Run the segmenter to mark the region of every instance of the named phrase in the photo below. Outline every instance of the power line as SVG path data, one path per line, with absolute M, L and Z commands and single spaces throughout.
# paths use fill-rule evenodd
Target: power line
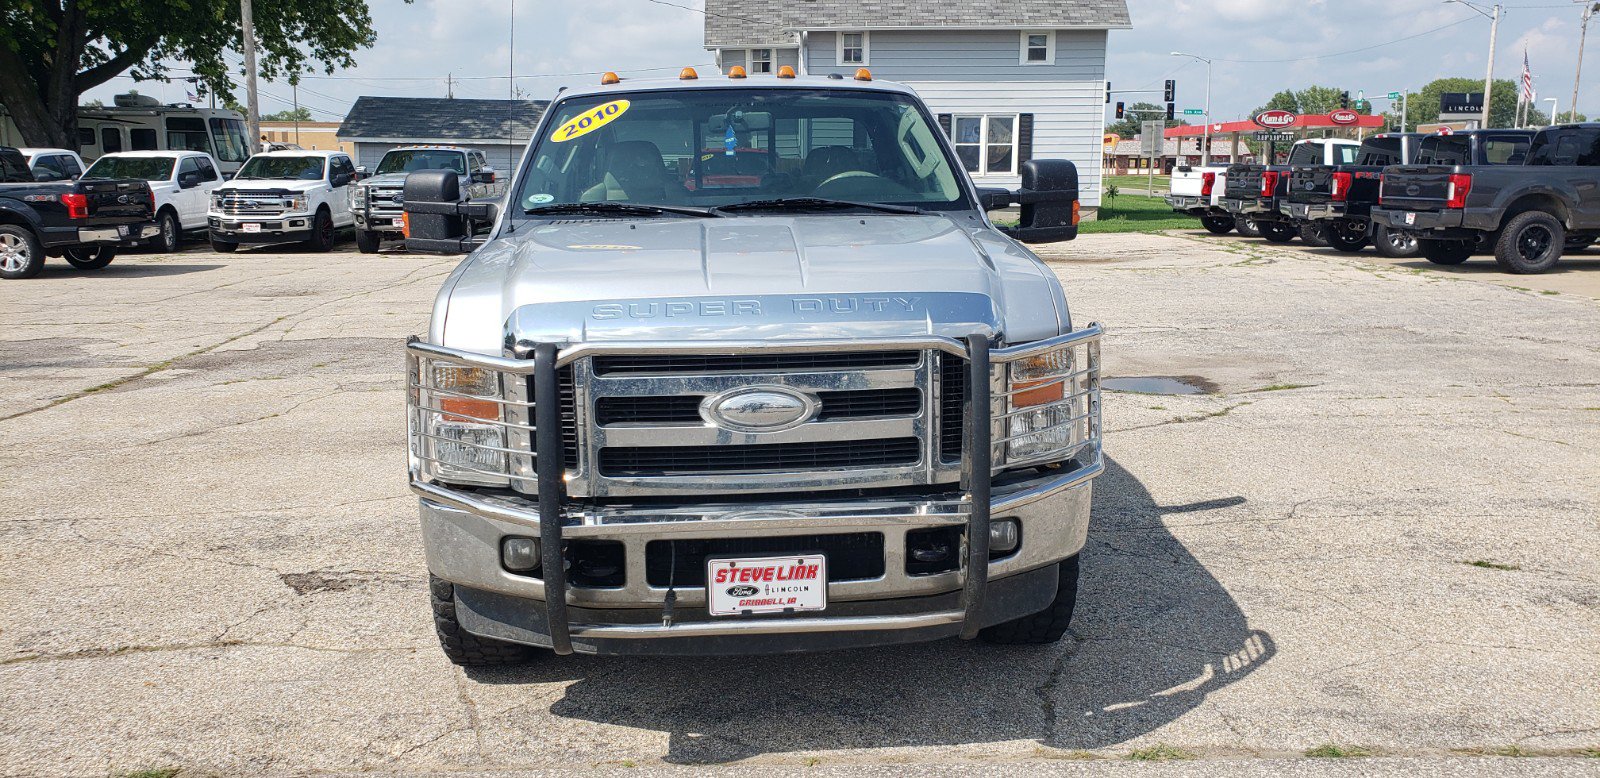
M 1294 58 L 1274 59 L 1233 59 L 1215 58 L 1215 61 L 1237 64 L 1270 64 L 1309 61 L 1342 56 L 1369 51 L 1426 36 L 1476 20 L 1476 17 L 1469 16 L 1446 25 L 1408 36 L 1360 48 L 1338 52 Z

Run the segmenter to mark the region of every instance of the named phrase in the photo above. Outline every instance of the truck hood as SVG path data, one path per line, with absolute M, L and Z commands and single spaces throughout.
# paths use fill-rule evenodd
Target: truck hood
M 306 192 L 326 185 L 325 180 L 275 179 L 251 179 L 249 180 L 232 180 L 219 187 L 216 191 L 220 192 L 231 191 L 258 191 L 285 190 L 295 192 Z
M 937 335 L 960 336 L 977 331 L 999 334 L 1014 342 L 1056 335 L 1066 328 L 1066 310 L 1057 280 L 1037 259 L 972 216 L 868 214 L 641 219 L 578 219 L 523 226 L 488 243 L 459 267 L 440 295 L 433 321 L 432 342 L 499 355 L 508 339 L 556 341 L 841 338 Z

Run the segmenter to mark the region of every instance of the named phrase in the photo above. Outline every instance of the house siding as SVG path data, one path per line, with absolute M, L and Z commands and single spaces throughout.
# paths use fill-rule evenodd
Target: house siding
M 1056 30 L 1054 65 L 1019 65 L 1021 38 L 1017 30 L 879 30 L 870 33 L 869 65 L 874 77 L 903 82 L 913 87 L 935 114 L 1034 114 L 1033 159 L 1067 159 L 1078 165 L 1082 205 L 1094 209 L 1100 205 L 1104 121 L 1104 68 L 1107 34 L 1105 30 Z M 810 74 L 852 73 L 855 66 L 841 67 L 836 64 L 835 33 L 814 31 L 807 36 L 805 53 Z M 974 175 L 978 185 L 1015 188 L 1021 184 L 1019 175 Z

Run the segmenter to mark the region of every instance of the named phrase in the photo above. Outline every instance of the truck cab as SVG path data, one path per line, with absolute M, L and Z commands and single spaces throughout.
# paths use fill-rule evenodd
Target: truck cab
M 349 206 L 354 217 L 357 247 L 363 253 L 375 253 L 383 240 L 394 240 L 403 238 L 403 186 L 407 174 L 423 170 L 447 170 L 457 174 L 463 201 L 497 201 L 504 196 L 506 185 L 494 168 L 489 166 L 482 151 L 455 146 L 426 145 L 422 146 L 404 146 L 387 151 L 374 169 L 369 171 L 365 166 L 357 167 L 359 183 L 349 188 Z
M 101 179 L 134 178 L 146 181 L 155 196 L 156 231 L 148 240 L 150 245 L 166 253 L 177 251 L 183 233 L 203 231 L 208 227 L 207 215 L 212 193 L 223 185 L 217 162 L 209 153 L 178 151 L 146 151 L 105 154 L 93 163 L 83 177 L 89 180 Z
M 549 106 L 511 182 L 505 206 L 461 200 L 459 175 L 436 170 L 410 174 L 404 192 L 410 250 L 471 251 L 438 292 L 428 332 L 408 344 L 410 476 L 419 504 L 436 624 L 444 653 L 461 665 L 529 661 L 542 653 L 685 654 L 780 653 L 964 637 L 1011 644 L 1052 642 L 1063 635 L 1073 612 L 1092 481 L 1101 471 L 1098 325 L 1075 322 L 1058 278 L 1021 242 L 1067 240 L 1077 235 L 1077 172 L 1070 161 L 1027 160 L 1019 191 L 977 189 L 933 116 L 910 87 L 858 77 L 796 77 L 786 68 L 769 75 L 626 81 L 608 73 L 600 85 L 564 90 Z M 1017 226 L 998 229 L 985 211 L 1021 204 Z M 738 175 L 728 175 L 719 157 L 735 159 Z
M 1288 182 L 1292 169 L 1298 165 L 1340 165 L 1354 163 L 1360 146 L 1356 141 L 1336 138 L 1317 138 L 1297 141 L 1292 147 L 1285 165 L 1236 164 L 1228 167 L 1223 207 L 1236 218 L 1241 234 L 1257 233 L 1270 242 L 1288 242 L 1298 234 L 1298 228 L 1288 211 Z
M 265 152 L 249 158 L 236 176 L 212 191 L 207 217 L 211 246 L 219 252 L 232 252 L 240 245 L 300 243 L 315 251 L 330 251 L 335 244 L 337 231 L 354 225 L 348 190 L 357 176 L 351 158 L 343 152 L 297 150 Z
M 83 173 L 86 167 L 82 158 L 74 151 L 57 148 L 22 148 L 17 149 L 25 159 L 36 180 L 41 182 L 77 180 Z

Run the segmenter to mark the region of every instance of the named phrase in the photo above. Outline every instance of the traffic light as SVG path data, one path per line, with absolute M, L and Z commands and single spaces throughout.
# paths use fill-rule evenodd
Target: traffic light
M 1166 121 L 1173 121 L 1175 117 L 1175 103 L 1169 102 L 1166 107 Z
M 1350 109 L 1350 93 L 1347 91 L 1343 91 L 1340 96 L 1341 108 L 1346 109 Z
M 1203 137 L 1196 137 L 1196 151 L 1204 151 L 1204 141 Z
M 1169 102 L 1175 101 L 1175 94 L 1176 84 L 1175 80 L 1166 80 L 1165 83 L 1164 101 Z
M 1112 89 L 1110 81 L 1106 82 L 1105 99 L 1106 104 L 1110 104 L 1112 101 Z
M 1115 110 L 1115 118 L 1120 120 L 1125 117 L 1125 104 L 1120 101 L 1116 103 Z

